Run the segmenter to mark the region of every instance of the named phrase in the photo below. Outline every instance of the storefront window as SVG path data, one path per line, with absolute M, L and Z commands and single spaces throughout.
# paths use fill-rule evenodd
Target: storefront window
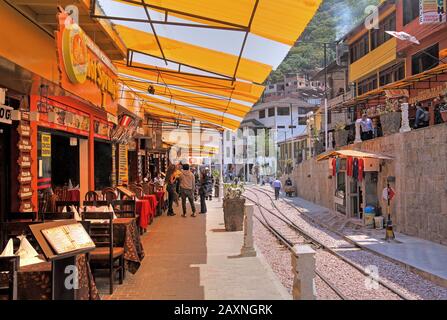
M 414 75 L 431 69 L 435 67 L 439 64 L 439 44 L 436 44 L 412 56 L 412 74 Z
M 419 16 L 420 7 L 419 4 L 420 0 L 404 0 L 403 3 L 403 22 L 404 26 L 406 25 L 415 19 Z

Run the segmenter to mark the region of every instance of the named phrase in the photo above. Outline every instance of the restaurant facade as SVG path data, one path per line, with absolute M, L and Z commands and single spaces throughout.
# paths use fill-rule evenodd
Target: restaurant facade
M 0 34 L 6 45 L 0 49 L 0 87 L 2 91 L 2 112 L 0 153 L 2 157 L 0 190 L 2 195 L 1 212 L 2 220 L 7 212 L 37 212 L 45 191 L 63 189 L 74 190 L 67 199 L 82 200 L 87 191 L 100 189 L 121 182 L 119 176 L 128 173 L 127 153 L 125 161 L 119 162 L 119 150 L 126 149 L 126 145 L 132 140 L 141 122 L 141 117 L 133 113 L 139 106 L 131 100 L 121 99 L 117 72 L 110 59 L 76 23 L 64 11 L 58 14 L 58 27 L 53 37 L 7 5 L 2 3 L 0 9 L 3 18 L 0 24 Z M 31 60 L 29 48 L 33 49 Z M 128 122 L 126 117 L 130 117 L 132 121 Z

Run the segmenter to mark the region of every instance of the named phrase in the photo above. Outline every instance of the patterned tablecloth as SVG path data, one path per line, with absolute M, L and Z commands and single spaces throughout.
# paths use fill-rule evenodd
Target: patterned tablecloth
M 17 279 L 18 295 L 18 300 L 52 300 L 52 285 L 51 280 L 52 276 L 51 271 L 51 262 L 45 262 L 26 266 L 19 268 Z M 98 300 L 100 299 L 98 291 L 88 263 L 85 255 L 79 255 L 77 258 L 77 265 L 79 273 L 79 289 L 76 290 L 76 300 Z M 7 285 L 7 274 L 0 274 L 0 285 Z
M 126 265 L 126 269 L 131 273 L 135 274 L 139 267 L 144 257 L 144 251 L 143 246 L 141 242 L 140 234 L 138 228 L 135 218 L 119 218 L 113 220 L 114 230 L 114 242 L 115 246 L 124 247 L 124 257 Z

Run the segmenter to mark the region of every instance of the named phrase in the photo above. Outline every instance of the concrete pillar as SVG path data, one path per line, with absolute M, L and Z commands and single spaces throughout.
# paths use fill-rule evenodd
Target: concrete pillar
M 411 128 L 409 124 L 408 110 L 409 104 L 405 102 L 401 104 L 402 116 L 400 132 L 407 132 L 411 131 Z
M 253 233 L 253 220 L 254 208 L 254 204 L 246 204 L 245 206 L 244 225 L 244 243 L 241 249 L 241 255 L 244 256 L 252 257 L 256 256 L 256 252 L 254 248 Z
M 315 251 L 308 245 L 296 245 L 293 247 L 292 258 L 292 271 L 294 275 L 293 288 L 293 300 L 316 300 L 315 277 Z
M 357 119 L 355 123 L 355 138 L 354 143 L 358 143 L 362 142 L 361 135 L 361 123 L 360 125 L 361 119 Z

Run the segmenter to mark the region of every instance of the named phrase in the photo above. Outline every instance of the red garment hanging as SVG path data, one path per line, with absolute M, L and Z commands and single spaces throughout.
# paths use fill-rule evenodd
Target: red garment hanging
M 335 176 L 336 174 L 336 158 L 333 158 L 332 161 L 332 176 Z
M 347 160 L 347 169 L 346 167 L 347 172 L 347 176 L 352 176 L 353 174 L 353 159 L 352 157 L 348 157 Z
M 358 163 L 358 181 L 361 182 L 363 178 L 364 174 L 364 160 L 363 158 L 359 158 Z

